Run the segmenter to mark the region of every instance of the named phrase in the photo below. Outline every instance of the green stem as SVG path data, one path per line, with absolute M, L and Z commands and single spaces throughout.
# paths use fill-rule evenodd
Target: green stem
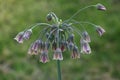
M 67 22 L 74 18 L 74 17 L 82 11 L 90 7 L 94 6 L 96 5 L 89 5 L 91 6 L 87 6 L 81 9 L 80 9 L 75 13 L 67 20 L 64 22 L 68 21 Z
M 46 26 L 50 26 L 51 28 L 51 25 L 46 23 L 38 23 L 36 24 L 30 28 L 33 29 L 37 26 L 43 25 Z
M 60 64 L 60 60 L 57 60 L 57 64 L 58 74 L 58 80 L 61 80 L 61 71 Z

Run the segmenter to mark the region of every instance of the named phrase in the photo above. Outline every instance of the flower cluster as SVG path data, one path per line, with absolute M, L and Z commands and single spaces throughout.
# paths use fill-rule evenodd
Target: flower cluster
M 23 43 L 24 41 L 29 39 L 32 33 L 32 31 L 35 27 L 40 26 L 44 26 L 42 30 L 40 32 L 40 37 L 32 43 L 28 51 L 28 54 L 33 55 L 38 55 L 40 56 L 40 60 L 38 61 L 45 63 L 49 61 L 49 53 L 51 49 L 53 53 L 53 60 L 63 60 L 63 52 L 67 50 L 69 50 L 71 53 L 71 58 L 75 59 L 80 58 L 80 54 L 82 53 L 89 54 L 91 53 L 91 49 L 89 44 L 91 41 L 90 37 L 87 31 L 87 30 L 80 31 L 77 27 L 74 27 L 74 24 L 87 24 L 91 24 L 100 36 L 102 36 L 105 31 L 101 26 L 97 25 L 94 24 L 90 22 L 80 21 L 79 22 L 75 20 L 71 19 L 75 16 L 76 16 L 76 12 L 74 15 L 67 20 L 63 21 L 56 16 L 53 12 L 50 12 L 47 16 L 46 18 L 48 22 L 52 22 L 52 24 L 44 23 L 38 23 L 31 27 L 23 31 L 18 33 L 16 37 L 14 39 L 19 43 Z M 102 4 L 98 4 L 96 5 L 92 5 L 87 7 L 95 7 L 99 10 L 105 11 L 106 9 Z M 80 37 L 80 46 L 79 48 L 77 43 L 76 45 L 75 38 L 75 33 L 77 33 Z M 77 12 L 77 15 L 81 10 L 81 9 Z M 82 10 L 86 8 L 85 6 Z M 80 26 L 84 27 L 82 25 Z M 79 49 L 80 48 L 82 49 Z

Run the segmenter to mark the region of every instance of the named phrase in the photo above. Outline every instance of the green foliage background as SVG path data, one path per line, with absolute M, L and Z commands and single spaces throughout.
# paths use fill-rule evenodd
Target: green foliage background
M 62 79 L 65 80 L 120 80 L 120 42 L 119 44 L 120 39 L 119 34 L 120 36 L 120 1 L 118 0 L 0 0 L 0 80 L 56 80 L 57 76 L 56 61 L 51 60 L 49 63 L 43 64 L 39 62 L 40 61 L 35 58 L 37 57 L 31 57 L 27 55 L 27 50 L 30 45 L 30 43 L 36 39 L 38 35 L 37 34 L 37 30 L 41 28 L 38 28 L 34 31 L 31 39 L 23 44 L 19 44 L 14 41 L 13 39 L 16 35 L 19 32 L 23 30 L 30 25 L 34 24 L 38 22 L 46 22 L 45 16 L 51 11 L 55 12 L 59 18 L 63 19 L 63 20 L 67 19 L 71 16 L 79 9 L 92 4 L 101 3 L 106 6 L 107 10 L 106 12 L 99 11 L 93 8 L 85 10 L 78 15 L 77 15 L 75 19 L 77 20 L 88 21 L 92 22 L 96 24 L 100 24 L 104 29 L 105 27 L 106 33 L 101 37 L 99 37 L 90 25 L 86 25 L 85 27 L 90 34 L 92 39 L 91 46 L 92 50 L 92 54 L 90 55 L 81 55 L 81 58 L 78 60 L 74 60 L 70 59 L 70 53 L 66 52 L 64 55 L 64 59 L 61 63 L 62 69 Z M 80 40 L 79 39 L 78 36 L 76 39 Z

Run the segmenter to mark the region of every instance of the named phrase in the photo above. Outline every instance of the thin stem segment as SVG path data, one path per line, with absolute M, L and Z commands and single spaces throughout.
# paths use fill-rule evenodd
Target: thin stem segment
M 68 22 L 72 19 L 82 11 L 90 7 L 96 6 L 94 5 L 89 5 L 91 6 L 87 6 L 81 9 L 80 9 L 67 20 L 64 22 Z
M 58 80 L 61 80 L 61 69 L 60 64 L 60 60 L 57 60 L 57 64 L 58 74 Z

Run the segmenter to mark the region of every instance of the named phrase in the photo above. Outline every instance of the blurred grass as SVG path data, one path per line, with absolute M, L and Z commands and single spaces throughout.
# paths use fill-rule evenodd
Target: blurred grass
M 80 20 L 94 22 L 95 24 L 99 24 L 104 27 L 106 31 L 105 35 L 102 36 L 104 37 L 98 37 L 97 34 L 93 34 L 93 30 L 92 30 L 91 26 L 87 25 L 85 27 L 91 35 L 92 41 L 91 45 L 92 49 L 92 54 L 90 55 L 81 55 L 81 58 L 78 60 L 74 60 L 70 59 L 69 55 L 71 55 L 68 53 L 64 54 L 64 59 L 61 63 L 62 67 L 62 79 L 65 80 L 120 80 L 120 57 L 119 59 L 120 53 L 120 42 L 119 44 L 120 39 L 119 34 L 120 36 L 120 21 L 119 23 L 120 17 L 120 1 L 118 0 L 86 0 L 33 0 L 0 0 L 0 80 L 55 80 L 57 79 L 56 62 L 52 60 L 49 63 L 45 64 L 39 63 L 39 61 L 35 58 L 37 57 L 31 57 L 27 55 L 27 50 L 31 42 L 37 38 L 37 29 L 34 33 L 36 36 L 32 36 L 32 39 L 23 44 L 17 44 L 13 39 L 17 33 L 21 31 L 27 27 L 28 26 L 34 24 L 38 22 L 46 22 L 45 18 L 47 13 L 51 11 L 55 12 L 58 16 L 59 17 L 64 20 L 68 18 L 78 10 L 78 9 L 88 5 L 99 3 L 105 4 L 104 5 L 109 9 L 105 12 L 98 11 L 94 9 L 88 9 L 80 13 L 75 19 Z M 79 38 L 75 38 L 78 39 L 79 41 Z

